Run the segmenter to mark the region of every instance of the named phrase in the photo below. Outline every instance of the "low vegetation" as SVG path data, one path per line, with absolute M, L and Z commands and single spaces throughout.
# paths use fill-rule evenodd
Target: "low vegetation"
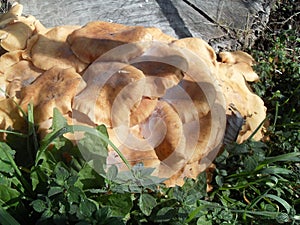
M 54 110 L 53 129 L 41 142 L 38 141 L 33 120 L 33 108 L 29 106 L 28 114 L 23 116 L 28 120 L 28 134 L 22 134 L 12 131 L 8 133 L 7 142 L 0 142 L 0 223 L 5 224 L 102 224 L 223 224 L 300 224 L 300 97 L 300 59 L 299 15 L 296 1 L 282 0 L 277 2 L 266 31 L 251 49 L 246 49 L 257 61 L 255 69 L 261 78 L 260 82 L 253 84 L 254 91 L 263 98 L 268 109 L 268 118 L 269 124 L 265 140 L 258 142 L 249 139 L 242 144 L 231 144 L 215 160 L 216 169 L 211 183 L 213 190 L 207 194 L 206 173 L 199 174 L 198 180 L 186 179 L 183 187 L 166 188 L 162 183 L 162 179 L 152 176 L 153 169 L 145 168 L 140 164 L 130 167 L 130 172 L 119 172 L 115 166 L 110 167 L 108 171 L 104 170 L 107 154 L 107 147 L 110 143 L 104 125 L 93 129 L 81 126 L 69 126 L 58 111 Z M 85 137 L 75 146 L 62 134 L 75 131 L 85 131 Z M 87 149 L 91 155 L 97 155 L 97 161 L 93 160 L 87 163 L 80 154 L 79 147 Z M 97 167 L 97 173 L 92 169 L 91 165 L 104 165 Z

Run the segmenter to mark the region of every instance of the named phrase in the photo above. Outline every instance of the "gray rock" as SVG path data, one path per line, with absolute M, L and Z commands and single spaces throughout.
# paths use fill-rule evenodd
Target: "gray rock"
M 118 0 L 87 0 L 83 1 L 77 0 L 46 0 L 42 1 L 38 0 L 18 0 L 24 7 L 24 15 L 29 14 L 33 15 L 42 22 L 45 26 L 50 27 L 68 24 L 85 25 L 88 21 L 99 20 L 132 25 L 152 26 L 157 27 L 169 35 L 180 38 L 187 37 L 198 37 L 207 41 L 213 46 L 216 51 L 225 50 L 236 50 L 253 46 L 254 41 L 264 29 L 268 21 L 270 10 L 274 0 L 215 0 L 211 1 L 203 0 Z

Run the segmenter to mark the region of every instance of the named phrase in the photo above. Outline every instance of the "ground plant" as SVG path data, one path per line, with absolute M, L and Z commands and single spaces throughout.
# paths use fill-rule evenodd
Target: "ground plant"
M 300 67 L 299 6 L 295 0 L 281 0 L 276 2 L 267 28 L 251 49 L 246 49 L 256 60 L 255 70 L 260 75 L 260 81 L 251 85 L 253 90 L 263 98 L 268 110 L 268 126 L 265 139 L 261 141 L 253 141 L 251 137 L 243 143 L 227 145 L 214 162 L 216 166 L 211 183 L 212 191 L 207 193 L 207 173 L 201 173 L 196 180 L 186 179 L 182 187 L 166 187 L 163 183 L 163 179 L 151 175 L 154 169 L 145 167 L 141 164 L 131 166 L 109 139 L 105 126 L 99 126 L 94 129 L 82 126 L 69 126 L 59 111 L 55 109 L 51 132 L 40 142 L 37 136 L 33 115 L 34 108 L 29 104 L 27 114 L 22 113 L 29 126 L 26 134 L 15 131 L 1 131 L 7 134 L 6 142 L 0 142 L 0 224 L 6 225 L 29 224 L 176 224 L 197 224 L 201 225 L 218 224 L 300 224 L 300 87 Z M 120 172 L 115 165 L 106 170 L 106 161 L 108 144 L 115 149 L 129 169 L 127 172 Z M 71 132 L 84 132 L 84 137 L 75 145 L 63 135 Z M 86 148 L 90 155 L 90 160 L 83 159 L 79 148 Z M 7 6 L 6 1 L 1 1 L 1 10 L 5 11 Z

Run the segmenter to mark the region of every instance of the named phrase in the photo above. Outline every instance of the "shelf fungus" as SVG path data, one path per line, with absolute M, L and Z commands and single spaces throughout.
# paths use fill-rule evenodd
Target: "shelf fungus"
M 58 109 L 69 124 L 93 127 L 104 124 L 107 129 L 110 139 L 122 153 L 131 165 L 142 163 L 147 167 L 155 167 L 154 174 L 165 179 L 167 186 L 182 185 L 185 177 L 196 178 L 199 173 L 213 167 L 212 163 L 223 145 L 236 141 L 241 143 L 249 137 L 266 117 L 266 109 L 262 100 L 251 89 L 249 83 L 258 81 L 259 77 L 252 69 L 255 60 L 246 52 L 222 52 L 217 56 L 212 47 L 200 38 L 189 38 L 177 39 L 165 34 L 157 28 L 124 25 L 98 21 L 91 22 L 83 26 L 60 26 L 46 29 L 34 16 L 22 16 L 22 5 L 16 4 L 9 12 L 0 17 L 0 85 L 1 89 L 0 100 L 0 129 L 13 129 L 21 131 L 26 127 L 25 119 L 20 116 L 19 108 L 26 112 L 28 104 L 32 102 L 34 109 L 34 118 L 41 138 L 51 131 L 54 108 Z M 121 171 L 126 169 L 125 162 L 110 145 L 108 149 L 107 165 L 116 165 Z M 76 144 L 84 135 L 64 134 Z M 260 127 L 253 138 L 260 141 L 264 134 L 264 127 Z M 5 135 L 0 137 L 5 140 Z

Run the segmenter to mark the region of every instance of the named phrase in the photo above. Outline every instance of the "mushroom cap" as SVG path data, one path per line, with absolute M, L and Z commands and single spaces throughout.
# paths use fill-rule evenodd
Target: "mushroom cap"
M 182 72 L 180 69 L 168 64 L 160 62 L 152 61 L 146 61 L 144 62 L 134 63 L 133 65 L 137 68 L 141 70 L 145 75 L 146 76 L 150 76 L 166 78 L 167 79 L 163 79 L 169 81 L 168 83 L 164 82 L 165 89 L 167 89 L 173 86 L 178 84 L 180 80 L 183 76 Z
M 171 155 L 181 143 L 183 138 L 182 121 L 181 121 L 179 116 L 175 110 L 168 103 L 163 101 L 159 101 L 154 111 L 148 120 L 149 120 L 150 123 L 152 119 L 153 120 L 157 119 L 161 120 L 160 123 L 164 123 L 166 127 L 166 133 L 164 138 L 161 143 L 157 146 L 155 147 L 155 151 L 158 157 L 161 161 L 163 161 Z M 184 155 L 181 155 L 183 153 L 179 151 L 175 153 L 180 154 L 180 156 L 180 157 L 184 157 Z M 182 149 L 177 149 L 180 150 Z
M 35 23 L 35 28 L 34 32 L 35 34 L 39 33 L 40 34 L 44 34 L 51 30 L 51 28 L 47 28 L 38 20 L 36 20 Z
M 31 44 L 32 46 L 30 52 L 33 64 L 37 67 L 44 70 L 48 70 L 54 66 L 59 66 L 65 69 L 70 67 L 74 67 L 78 73 L 82 71 L 88 66 L 84 63 L 74 55 L 70 47 L 66 41 L 67 37 L 71 33 L 75 30 L 81 28 L 78 26 L 60 26 L 51 29 L 45 34 L 38 34 L 37 41 L 35 38 Z
M 28 16 L 30 17 L 23 17 L 13 22 L 8 24 L 1 30 L 0 31 L 0 40 L 1 40 L 0 44 L 2 48 L 8 51 L 21 50 L 26 48 L 26 44 L 28 39 L 32 36 L 33 32 L 35 29 L 35 23 L 36 19 L 32 16 Z
M 7 84 L 6 80 L 4 74 L 3 75 L 0 71 L 0 101 L 4 99 L 6 99 L 6 90 L 8 82 Z
M 155 108 L 157 104 L 158 99 L 153 99 L 145 97 L 143 97 L 140 102 L 136 107 L 136 108 L 132 110 L 130 117 L 130 124 L 129 126 L 131 127 L 142 123 L 148 118 Z
M 4 73 L 6 69 L 10 67 L 18 62 L 22 59 L 23 50 L 18 50 L 14 51 L 8 52 L 0 56 L 0 72 Z
M 252 57 L 252 56 L 245 52 L 240 51 L 237 51 L 233 52 L 220 52 L 219 55 L 221 59 L 221 62 L 226 64 L 235 67 L 233 70 L 239 71 L 244 77 L 246 81 L 250 82 L 254 82 L 259 80 L 259 78 L 257 74 L 253 71 L 252 67 L 255 62 L 255 61 Z
M 53 108 L 58 108 L 61 113 L 65 114 L 72 111 L 71 105 L 74 97 L 76 93 L 83 89 L 85 84 L 82 80 L 81 76 L 76 72 L 74 68 L 62 69 L 59 67 L 54 67 L 40 75 L 31 85 L 22 88 L 21 93 L 21 101 L 20 105 L 23 110 L 27 112 L 27 105 L 32 102 L 35 110 L 34 113 L 36 124 L 52 118 L 53 114 Z
M 73 26 L 62 26 L 48 29 L 33 17 L 21 17 L 22 6 L 17 4 L 9 13 L 0 17 L 0 32 L 1 46 L 10 52 L 3 54 L 4 50 L 0 48 L 0 83 L 6 91 L 20 103 L 22 109 L 26 112 L 28 103 L 33 102 L 35 122 L 39 124 L 39 134 L 46 135 L 52 123 L 53 108 L 58 108 L 67 120 L 68 124 L 85 124 L 92 127 L 98 124 L 106 124 L 111 140 L 121 151 L 132 165 L 141 162 L 146 166 L 156 167 L 155 175 L 168 178 L 166 185 L 184 184 L 184 177 L 194 178 L 211 164 L 221 146 L 226 123 L 226 107 L 224 95 L 228 106 L 231 102 L 247 120 L 238 138 L 239 142 L 245 140 L 265 117 L 265 108 L 261 99 L 252 92 L 246 81 L 252 82 L 258 80 L 258 76 L 251 68 L 254 62 L 251 56 L 243 52 L 224 52 L 219 54 L 221 62 L 217 62 L 216 54 L 206 42 L 197 38 L 186 38 L 178 40 L 165 34 L 159 29 L 123 25 L 97 21 L 88 23 L 85 27 Z M 18 129 L 22 125 L 18 111 L 11 98 L 7 99 L 3 94 L 0 104 L 0 128 L 11 126 Z M 108 165 L 115 164 L 121 169 L 126 169 L 124 164 L 116 153 L 109 147 Z M 75 142 L 82 137 L 82 133 L 65 135 Z M 259 131 L 255 138 L 260 140 L 262 133 Z M 86 69 L 88 62 L 92 64 Z M 83 73 L 82 77 L 77 73 Z
M 23 131 L 26 125 L 25 120 L 20 116 L 18 107 L 17 106 L 13 99 L 9 98 L 0 101 L 0 129 L 5 130 L 9 128 L 14 130 Z M 4 140 L 6 135 L 3 133 L 1 133 L 0 138 L 2 140 Z
M 87 63 L 90 63 L 94 61 L 100 56 L 109 51 L 121 45 L 130 43 L 143 42 L 148 42 L 160 37 L 164 41 L 173 39 L 168 36 L 163 34 L 159 29 L 153 28 L 146 28 L 139 26 L 127 26 L 113 23 L 98 21 L 87 23 L 83 28 L 74 31 L 68 38 L 68 43 L 70 44 L 73 51 L 81 60 Z
M 229 64 L 236 64 L 242 62 L 243 62 L 251 66 L 255 63 L 255 61 L 252 56 L 245 52 L 241 51 L 235 51 L 233 52 L 220 52 L 219 55 L 221 59 L 221 62 Z
M 145 27 L 147 33 L 151 34 L 152 36 L 152 40 L 156 41 L 169 43 L 177 39 L 175 39 L 175 38 L 164 33 L 159 29 L 155 27 Z
M 8 24 L 18 19 L 21 15 L 23 10 L 23 6 L 21 4 L 15 3 L 17 4 L 13 4 L 9 11 L 1 15 L 0 16 L 0 28 L 2 28 L 6 26 Z
M 192 52 L 198 57 L 199 57 L 205 62 L 207 67 L 212 71 L 215 72 L 217 64 L 217 58 L 215 53 L 213 49 L 208 43 L 203 40 L 199 38 L 183 38 L 172 42 L 173 45 L 180 47 L 186 50 L 190 50 Z
M 266 117 L 266 108 L 263 101 L 260 97 L 253 93 L 241 71 L 240 72 L 239 67 L 225 63 L 220 63 L 219 66 L 218 79 L 222 88 L 222 91 L 226 99 L 228 109 L 230 104 L 233 104 L 235 107 L 245 119 L 245 125 L 243 126 L 237 141 L 240 143 L 246 140 Z M 263 128 L 261 128 L 260 131 L 255 134 L 253 138 L 256 140 L 260 140 L 263 136 Z M 226 114 L 232 114 L 229 110 Z
M 136 149 L 132 149 L 125 145 L 120 142 L 119 143 L 118 135 L 115 131 L 114 129 L 110 128 L 107 129 L 109 136 L 110 140 L 115 144 L 125 157 L 131 165 L 134 165 L 141 162 L 147 167 L 151 167 L 155 168 L 159 166 L 160 165 L 160 161 L 157 156 L 153 148 L 151 148 L 148 150 L 144 150 L 140 151 Z M 107 164 L 110 165 L 116 165 L 119 169 L 120 170 L 126 170 L 126 166 L 118 154 L 113 150 L 109 147 L 109 151 L 107 160 Z M 141 138 L 143 138 L 140 133 L 139 129 L 141 129 L 137 126 L 131 128 L 131 133 L 133 133 Z
M 184 80 L 183 78 L 179 84 L 185 91 L 190 97 L 194 104 L 197 110 L 199 118 L 201 118 L 205 116 L 209 113 L 211 109 L 207 99 L 206 100 L 206 96 L 201 88 L 197 82 L 193 81 L 193 80 L 189 75 L 185 75 Z
M 144 77 L 144 74 L 139 70 L 134 67 L 127 64 L 116 62 L 96 62 L 91 65 L 84 73 L 83 78 L 87 82 L 87 87 L 75 97 L 73 108 L 89 116 L 92 121 L 97 124 L 104 124 L 109 127 L 112 127 L 111 110 L 112 106 L 116 97 L 123 88 L 132 82 L 136 81 Z M 140 98 L 137 104 L 141 101 L 142 97 L 141 95 Z
M 17 93 L 21 90 L 21 88 L 29 85 L 41 74 L 44 72 L 44 71 L 35 67 L 34 66 L 30 61 L 24 60 L 22 60 L 8 68 L 5 72 L 4 75 L 9 83 L 7 86 L 7 92 L 8 96 L 13 97 L 15 97 Z

